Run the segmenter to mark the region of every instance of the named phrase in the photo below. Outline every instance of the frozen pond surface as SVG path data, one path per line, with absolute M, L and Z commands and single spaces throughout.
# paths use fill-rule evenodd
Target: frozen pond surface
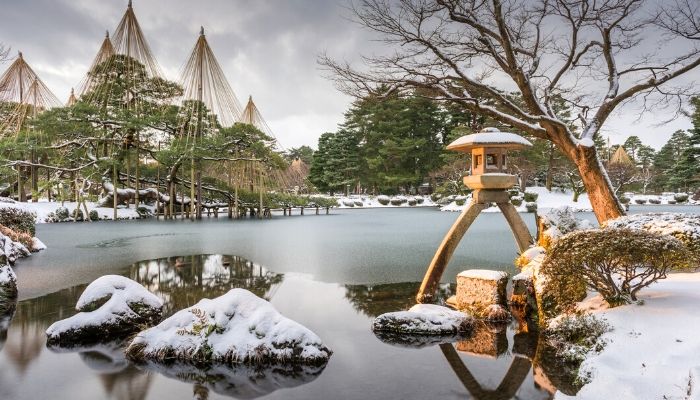
M 0 399 L 185 399 L 189 398 L 354 399 L 489 398 L 548 399 L 554 387 L 568 385 L 544 366 L 532 367 L 531 359 L 538 358 L 536 335 L 517 333 L 514 326 L 500 333 L 485 333 L 474 341 L 454 345 L 408 348 L 382 342 L 369 330 L 372 318 L 380 313 L 408 308 L 436 247 L 457 215 L 428 209 L 340 210 L 329 216 L 279 217 L 266 221 L 207 220 L 197 223 L 177 221 L 112 222 L 40 225 L 36 233 L 50 248 L 16 265 L 21 299 L 7 331 L 0 315 Z M 120 355 L 118 344 L 89 349 L 46 349 L 44 331 L 52 322 L 72 315 L 77 298 L 89 281 L 108 273 L 123 274 L 142 283 L 166 302 L 166 314 L 193 304 L 203 297 L 215 297 L 234 287 L 244 287 L 270 300 L 281 313 L 315 331 L 335 353 L 325 369 L 312 371 L 215 368 L 208 371 L 130 365 Z M 464 238 L 444 278 L 452 282 L 457 272 L 465 268 L 483 267 L 513 271 L 512 262 L 516 255 L 515 244 L 500 213 L 484 213 Z M 695 207 L 633 207 L 632 211 L 670 211 L 697 212 Z M 191 254 L 232 254 L 224 266 L 220 257 L 195 256 Z M 533 214 L 523 214 L 527 224 L 534 230 Z

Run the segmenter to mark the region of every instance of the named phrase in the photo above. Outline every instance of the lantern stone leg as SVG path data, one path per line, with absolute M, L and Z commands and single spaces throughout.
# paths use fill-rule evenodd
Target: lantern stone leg
M 520 252 L 526 251 L 534 242 L 527 226 L 516 209 L 513 204 L 509 202 L 503 203 L 496 203 L 509 224 L 519 248 Z
M 464 209 L 443 240 L 436 252 L 428 268 L 421 285 L 416 299 L 418 303 L 427 303 L 432 301 L 444 271 L 453 253 L 469 227 L 478 216 L 482 210 L 486 208 L 485 204 L 472 201 L 467 208 Z

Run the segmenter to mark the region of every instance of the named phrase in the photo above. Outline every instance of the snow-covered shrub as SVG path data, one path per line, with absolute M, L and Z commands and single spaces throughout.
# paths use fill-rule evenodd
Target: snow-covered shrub
M 408 200 L 407 197 L 401 195 L 396 197 L 401 203 L 402 204 L 406 204 Z
M 139 218 L 149 218 L 153 216 L 153 214 L 149 208 L 142 206 L 138 206 L 135 211 L 139 216 Z
M 517 197 L 521 197 L 519 189 L 512 188 L 507 191 L 509 198 Z
M 20 242 L 12 240 L 10 237 L 0 233 L 0 266 L 8 264 L 14 264 L 17 259 L 29 256 L 31 253 L 30 249 Z
M 548 327 L 543 332 L 549 345 L 555 349 L 557 356 L 568 362 L 580 363 L 584 360 L 587 354 L 591 351 L 599 352 L 603 350 L 605 342 L 600 339 L 602 335 L 611 330 L 611 328 L 605 321 L 588 314 L 578 315 L 573 314 L 563 316 L 552 321 Z
M 538 240 L 538 244 L 545 248 L 549 248 L 552 241 L 566 234 L 579 230 L 583 230 L 592 228 L 591 224 L 588 220 L 578 219 L 573 209 L 567 206 L 563 206 L 552 209 L 540 216 L 538 221 L 540 234 Z
M 211 363 L 215 362 L 257 364 L 284 363 L 315 364 L 323 364 L 329 359 L 331 352 L 316 334 L 298 323 L 282 316 L 270 303 L 244 289 L 236 288 L 215 299 L 203 299 L 193 306 L 180 311 L 153 328 L 143 331 L 136 336 L 126 351 L 129 358 L 136 361 L 150 360 L 160 362 L 177 360 L 196 363 Z
M 385 206 L 389 204 L 390 203 L 390 199 L 388 196 L 384 195 L 381 195 L 377 197 L 377 201 L 382 205 Z
M 521 206 L 523 202 L 523 198 L 519 197 L 512 197 L 511 199 L 510 197 L 510 201 L 514 206 L 518 207 Z
M 648 203 L 647 202 L 647 200 L 643 198 L 636 198 L 635 197 L 634 202 L 640 205 Z
M 524 194 L 524 198 L 525 202 L 536 202 L 538 198 L 538 193 L 530 192 L 525 192 Z
M 46 332 L 49 344 L 67 344 L 109 341 L 138 331 L 159 322 L 162 316 L 162 301 L 138 283 L 122 276 L 114 275 L 106 275 L 97 279 L 90 284 L 81 295 L 76 305 L 76 309 L 79 313 L 69 318 L 56 322 L 49 327 Z
M 678 203 L 683 203 L 687 201 L 688 201 L 689 196 L 688 195 L 683 193 L 679 193 L 679 194 L 674 195 L 674 200 Z
M 423 204 L 425 199 L 421 196 L 415 196 L 414 198 L 418 205 L 419 204 Z
M 409 197 L 407 200 L 408 205 L 411 206 L 416 206 L 417 204 L 417 202 L 415 198 L 413 197 Z
M 83 211 L 79 208 L 75 208 L 72 213 L 72 218 L 76 221 L 83 221 L 84 219 L 84 215 Z
M 12 207 L 4 207 L 0 209 L 0 225 L 4 226 L 18 233 L 27 233 L 33 237 L 35 234 L 35 223 L 36 215 L 32 212 Z
M 639 230 L 621 229 L 609 229 L 577 231 L 559 238 L 550 248 L 541 268 L 541 272 L 553 282 L 553 293 L 559 305 L 570 306 L 581 299 L 571 293 L 579 293 L 582 287 L 587 287 L 600 293 L 607 302 L 613 306 L 636 301 L 638 291 L 656 281 L 665 278 L 668 271 L 688 269 L 690 255 L 685 246 L 678 240 L 670 236 L 663 236 Z
M 354 200 L 354 202 L 355 206 L 359 207 L 363 207 L 364 205 L 363 201 L 361 200 Z
M 347 207 L 353 207 L 355 206 L 355 202 L 351 199 L 342 199 L 342 205 L 343 205 Z
M 653 233 L 664 235 L 670 235 L 676 238 L 682 242 L 694 256 L 699 266 L 700 264 L 700 218 L 697 214 L 685 213 L 647 213 L 630 215 L 607 221 L 604 226 L 606 228 L 624 228 L 647 231 Z
M 657 198 L 651 198 L 647 201 L 651 204 L 657 204 L 655 205 L 661 204 L 661 200 Z
M 527 202 L 525 205 L 527 212 L 533 213 L 537 211 L 537 203 L 533 202 Z
M 629 204 L 631 200 L 629 197 L 624 196 L 620 196 L 619 199 L 620 203 L 625 204 Z
M 667 202 L 669 203 L 667 204 L 677 204 L 677 201 L 673 199 L 669 199 Z
M 390 201 L 391 205 L 398 206 L 402 204 L 402 200 L 401 199 L 397 197 L 394 197 L 390 199 Z
M 88 214 L 88 217 L 90 221 L 98 221 L 99 219 L 99 214 L 96 210 L 92 209 L 94 210 L 90 210 Z
M 4 262 L 0 266 L 0 303 L 5 303 L 12 300 L 16 299 L 18 294 L 17 289 L 17 281 L 16 276 L 14 272 L 6 260 L 0 259 L 0 262 Z M 1 259 L 6 257 L 0 257 Z
M 442 194 L 438 193 L 434 193 L 430 195 L 430 197 L 433 202 L 436 202 L 442 198 Z
M 464 205 L 466 201 L 466 197 L 464 196 L 460 196 L 454 199 L 455 203 L 458 206 L 464 206 Z
M 70 217 L 70 213 L 67 207 L 58 207 L 55 212 L 56 219 L 58 222 L 62 222 L 68 220 Z
M 416 304 L 407 311 L 392 312 L 379 315 L 373 322 L 372 327 L 373 331 L 378 332 L 391 332 L 403 334 L 420 335 L 452 335 L 460 333 L 470 332 L 474 328 L 475 320 L 471 315 L 438 305 L 428 304 Z

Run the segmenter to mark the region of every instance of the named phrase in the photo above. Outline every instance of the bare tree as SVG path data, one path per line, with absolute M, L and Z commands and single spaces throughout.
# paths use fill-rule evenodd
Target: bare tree
M 388 86 L 395 91 L 421 89 L 436 99 L 459 104 L 467 110 L 491 117 L 501 123 L 527 134 L 552 141 L 575 164 L 582 178 L 598 220 L 603 221 L 623 215 L 623 211 L 597 153 L 593 140 L 611 115 L 621 105 L 635 101 L 642 111 L 662 105 L 674 107 L 677 115 L 689 90 L 681 86 L 677 78 L 700 66 L 700 51 L 697 32 L 697 8 L 694 0 L 678 0 L 670 7 L 664 1 L 665 11 L 653 9 L 658 3 L 648 3 L 643 0 L 436 0 L 360 0 L 351 7 L 358 23 L 378 33 L 382 41 L 393 47 L 386 55 L 364 56 L 365 66 L 359 69 L 326 56 L 321 56 L 320 63 L 331 72 L 341 90 L 354 95 L 363 95 L 381 85 Z M 554 113 L 554 101 L 558 97 L 573 109 L 577 118 L 575 130 Z

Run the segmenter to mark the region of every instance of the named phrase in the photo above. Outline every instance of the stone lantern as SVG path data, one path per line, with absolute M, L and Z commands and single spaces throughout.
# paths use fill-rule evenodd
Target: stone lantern
M 478 133 L 462 136 L 448 145 L 446 149 L 471 154 L 470 175 L 464 177 L 463 181 L 466 186 L 473 190 L 471 201 L 448 232 L 434 256 L 424 278 L 417 297 L 419 303 L 428 302 L 432 300 L 443 273 L 454 251 L 469 227 L 482 210 L 494 203 L 500 208 L 513 233 L 520 251 L 524 251 L 534 242 L 526 225 L 515 208 L 511 203 L 506 189 L 513 187 L 517 181 L 516 176 L 506 173 L 508 150 L 514 150 L 532 146 L 530 142 L 521 136 L 512 133 L 502 132 L 495 128 L 486 128 Z

